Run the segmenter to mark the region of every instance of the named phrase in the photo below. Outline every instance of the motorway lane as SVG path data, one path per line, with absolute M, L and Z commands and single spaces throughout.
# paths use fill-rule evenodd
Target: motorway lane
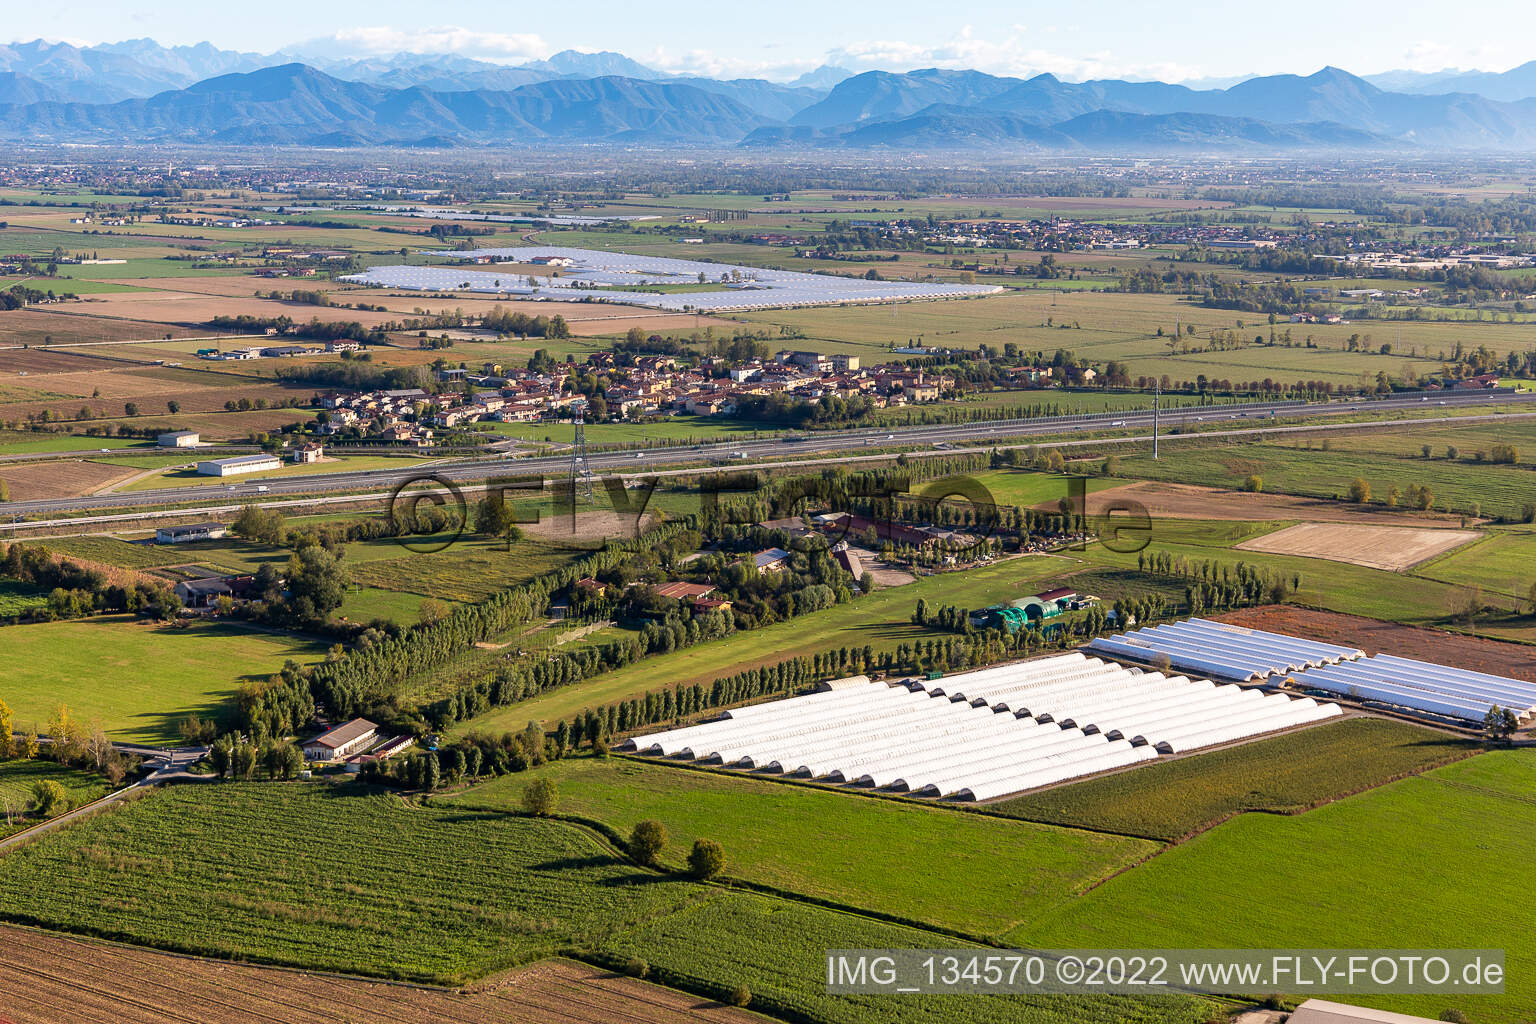
M 994 438 L 1071 436 L 1080 432 L 1113 429 L 1152 428 L 1152 410 L 1046 418 L 813 433 L 796 440 L 780 437 L 759 440 L 590 454 L 590 471 L 636 473 L 653 466 L 698 461 L 718 468 L 749 463 L 754 459 L 797 457 L 832 452 L 859 455 L 861 448 L 937 448 L 944 445 L 983 444 Z M 503 476 L 565 478 L 571 469 L 570 454 L 535 458 L 478 458 L 396 469 L 359 470 L 209 486 L 170 488 L 68 498 L 13 502 L 0 506 L 0 520 L 23 521 L 29 517 L 63 512 L 137 508 L 198 501 L 268 502 L 281 497 L 373 489 L 385 491 L 431 476 L 461 485 Z M 1159 419 L 1164 430 L 1183 425 L 1267 420 L 1279 417 L 1317 419 L 1368 412 L 1427 410 L 1490 403 L 1536 404 L 1536 394 L 1500 394 L 1470 391 L 1398 396 L 1385 399 L 1307 404 L 1292 402 L 1254 403 L 1235 406 L 1199 406 L 1162 410 Z

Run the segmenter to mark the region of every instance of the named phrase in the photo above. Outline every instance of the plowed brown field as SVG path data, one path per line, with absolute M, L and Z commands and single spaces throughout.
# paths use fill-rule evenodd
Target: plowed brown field
M 449 991 L 187 957 L 11 927 L 0 927 L 0 1019 L 24 1024 L 336 1024 L 365 1021 L 404 1024 L 747 1024 L 760 1018 L 719 1004 L 564 960 L 549 960 L 492 978 L 468 990 Z

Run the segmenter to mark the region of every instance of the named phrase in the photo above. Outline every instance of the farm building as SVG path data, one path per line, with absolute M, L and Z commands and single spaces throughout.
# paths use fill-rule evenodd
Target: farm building
M 778 572 L 783 570 L 789 558 L 789 553 L 781 548 L 773 547 L 757 553 L 753 556 L 753 566 L 759 572 Z
M 228 535 L 227 525 L 215 522 L 202 523 L 163 527 L 157 529 L 155 541 L 158 544 L 171 544 L 214 539 L 220 539 Z
M 172 590 L 188 607 L 201 608 L 213 606 L 222 595 L 234 598 L 248 597 L 254 587 L 254 575 L 241 574 L 179 581 Z
M 1057 616 L 1069 609 L 1077 598 L 1076 592 L 1068 588 L 1057 588 L 1011 602 L 1011 607 L 1021 611 L 1029 621 L 1038 621 Z
M 249 473 L 277 470 L 281 468 L 281 462 L 273 455 L 247 455 L 220 459 L 200 461 L 197 465 L 197 473 L 204 475 L 225 477 Z
M 1337 704 L 1131 669 L 1075 653 L 902 685 L 857 681 L 823 692 L 729 710 L 713 722 L 632 738 L 625 748 L 658 755 L 952 799 L 984 800 L 1230 741 L 1339 716 Z
M 341 760 L 366 749 L 377 737 L 377 725 L 365 719 L 358 718 L 333 728 L 304 743 L 302 748 L 305 758 L 312 761 L 326 761 Z
M 176 431 L 158 434 L 157 445 L 161 447 L 196 447 L 200 441 L 200 433 L 193 431 Z
M 1360 650 L 1197 618 L 1138 630 L 1127 634 L 1098 638 L 1089 645 L 1090 650 L 1113 657 L 1152 664 L 1164 659 L 1172 667 L 1240 681 L 1260 680 L 1269 676 L 1325 666 L 1363 657 Z
M 1416 1016 L 1318 999 L 1308 999 L 1299 1005 L 1289 1018 L 1290 1024 L 1431 1024 L 1430 1019 Z
M 1011 634 L 1028 627 L 1030 617 L 1025 609 L 1012 605 L 995 605 L 971 613 L 969 617 L 971 623 L 974 627 L 984 629 L 999 629 Z
M 659 597 L 686 600 L 705 597 L 716 589 L 711 585 L 691 583 L 680 581 L 673 581 L 659 584 L 650 589 Z

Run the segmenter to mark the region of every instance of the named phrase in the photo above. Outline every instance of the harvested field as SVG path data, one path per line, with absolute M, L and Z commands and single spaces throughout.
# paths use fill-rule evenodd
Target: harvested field
M 38 348 L 0 350 L 0 376 L 18 375 L 18 381 L 30 382 L 36 386 L 46 386 L 46 380 L 39 383 L 38 378 L 43 375 L 64 374 L 135 368 L 137 364 L 100 354 L 100 350 L 86 349 L 53 350 Z M 0 320 L 0 328 L 8 327 L 8 321 Z
M 1476 539 L 1481 535 L 1475 531 L 1314 522 L 1299 524 L 1239 543 L 1235 547 L 1240 550 L 1320 558 L 1391 571 L 1401 571 Z
M 1146 480 L 1089 494 L 1087 501 L 1089 514 L 1099 515 L 1116 500 L 1138 501 L 1154 517 L 1188 519 L 1256 521 L 1267 520 L 1292 520 L 1404 526 L 1409 525 L 1418 528 L 1459 528 L 1461 520 L 1457 517 L 1411 512 L 1362 511 L 1355 506 L 1329 500 L 1246 492 Z M 1055 501 L 1034 506 L 1039 509 L 1055 511 Z
M 671 1024 L 675 1022 L 747 1022 L 758 1018 L 735 1009 L 565 960 L 548 960 L 492 978 L 468 990 L 450 991 L 188 957 L 11 927 L 0 927 L 0 990 L 6 993 L 0 1019 L 22 1024 L 59 1024 L 61 1007 L 70 1007 L 66 1019 L 81 1024 L 163 1024 L 193 1020 L 212 1024 L 268 1024 L 275 1019 L 296 1024 L 330 1024 L 339 1019 L 462 1024 Z
M 165 324 L 127 319 L 113 319 L 96 316 L 92 301 L 63 304 L 71 312 L 46 312 L 31 310 L 15 310 L 0 314 L 0 327 L 8 344 L 41 346 L 46 338 L 51 338 L 53 344 L 88 342 L 161 339 L 168 333 L 174 336 L 192 336 L 206 332 L 202 329 L 188 329 Z
M 94 315 L 132 318 L 137 320 L 202 325 L 216 315 L 267 317 L 286 316 L 298 322 L 306 322 L 315 317 L 323 321 L 358 321 L 368 328 L 400 318 L 395 314 L 254 298 L 252 291 L 279 287 L 284 283 L 249 277 L 244 280 L 243 295 L 205 295 L 182 290 L 147 290 L 94 296 L 90 307 Z M 309 285 L 301 280 L 292 286 L 309 290 Z
M 42 463 L 28 463 L 0 468 L 0 479 L 7 481 L 12 501 L 76 497 L 91 494 L 113 484 L 127 480 L 139 472 L 136 468 L 83 461 L 53 461 Z
M 1536 681 L 1536 648 L 1387 622 L 1360 616 L 1282 605 L 1272 605 L 1229 612 L 1213 616 L 1216 620 L 1361 648 L 1370 654 L 1383 652 L 1477 671 Z

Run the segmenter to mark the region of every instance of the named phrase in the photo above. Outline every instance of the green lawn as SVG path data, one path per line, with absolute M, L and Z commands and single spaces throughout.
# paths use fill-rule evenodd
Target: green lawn
M 826 610 L 636 662 L 628 666 L 520 703 L 496 709 L 459 727 L 459 732 L 478 727 L 495 731 L 520 729 L 531 719 L 552 723 L 581 710 L 640 694 L 662 686 L 713 680 L 756 664 L 769 664 L 836 646 L 870 646 L 880 652 L 931 634 L 909 623 L 918 598 L 925 598 L 930 605 L 953 604 L 964 607 L 978 607 L 1038 592 L 1049 581 L 1079 565 L 1074 561 L 1043 555 L 1009 559 L 971 570 L 926 577 L 904 586 L 880 589 L 871 595 Z
M 742 879 L 979 935 L 998 934 L 1065 902 L 1092 883 L 1157 850 L 1153 842 L 1033 824 L 885 799 L 877 799 L 615 757 L 569 759 L 537 769 L 559 786 L 561 812 L 604 822 L 626 837 L 636 822 L 655 818 L 667 827 L 671 843 L 664 860 L 678 867 L 695 837 L 721 841 L 731 861 L 729 873 Z M 433 803 L 484 809 L 516 809 L 529 776 L 514 774 Z M 884 865 L 945 864 L 943 871 L 891 870 L 872 872 L 866 858 L 849 855 L 854 850 L 876 851 Z M 993 880 L 983 888 L 972 883 L 985 874 Z
M 1507 990 L 1501 997 L 1399 996 L 1352 1000 L 1434 1018 L 1450 1005 L 1481 1024 L 1513 1024 L 1536 1017 L 1536 914 L 1524 899 L 1529 873 L 1526 852 L 1536 843 L 1536 751 L 1516 750 L 1490 753 L 1331 804 L 1300 816 L 1242 815 L 1115 878 L 1048 917 L 1013 931 L 1009 941 L 1045 948 L 1503 948 L 1506 956 Z M 1467 904 L 1478 897 L 1486 901 L 1486 911 Z
M 1401 722 L 1370 718 L 1352 718 L 1277 737 L 1154 764 L 997 803 L 990 809 L 1030 820 L 1175 840 L 1243 811 L 1297 812 L 1337 797 L 1376 786 L 1479 750 L 1478 744 Z
M 16 727 L 43 726 L 58 703 L 65 702 L 74 717 L 86 722 L 97 721 L 117 739 L 154 743 L 176 741 L 178 723 L 186 716 L 222 717 L 238 684 L 277 672 L 288 659 L 310 662 L 325 652 L 324 642 L 262 631 L 232 623 L 197 623 L 184 627 L 148 623 L 117 615 L 69 621 L 5 626 L 0 634 L 7 656 L 0 666 L 0 694 L 14 710 Z

